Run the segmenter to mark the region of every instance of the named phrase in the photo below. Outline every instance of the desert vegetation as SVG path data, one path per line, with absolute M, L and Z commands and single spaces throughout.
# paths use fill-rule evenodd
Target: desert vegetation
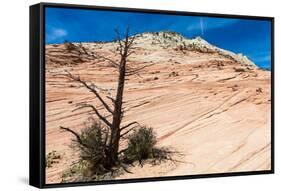
M 61 159 L 61 155 L 59 154 L 55 151 L 53 151 L 49 152 L 46 156 L 45 163 L 46 168 L 50 168 L 54 166 L 52 165 L 59 163 L 60 159 Z
M 65 182 L 74 177 L 80 181 L 99 180 L 106 179 L 107 176 L 113 177 L 120 173 L 120 169 L 130 174 L 130 171 L 126 168 L 138 160 L 140 166 L 145 159 L 153 159 L 153 163 L 160 162 L 164 160 L 173 160 L 171 156 L 173 152 L 166 148 L 156 148 L 156 135 L 152 128 L 141 125 L 136 121 L 132 121 L 122 126 L 121 124 L 123 116 L 125 115 L 125 110 L 123 106 L 123 96 L 125 88 L 125 82 L 129 76 L 139 75 L 139 72 L 150 65 L 146 65 L 141 67 L 132 66 L 128 66 L 128 57 L 132 54 L 134 54 L 133 47 L 135 36 L 129 37 L 129 28 L 127 28 L 123 39 L 117 30 L 115 31 L 118 45 L 117 49 L 119 56 L 119 60 L 117 61 L 111 59 L 97 54 L 93 52 L 89 53 L 80 43 L 78 46 L 68 42 L 65 43 L 66 50 L 70 52 L 78 50 L 81 56 L 81 51 L 86 54 L 90 55 L 95 59 L 101 59 L 109 63 L 111 67 L 115 68 L 118 72 L 118 82 L 116 90 L 116 96 L 114 97 L 108 95 L 104 96 L 99 92 L 108 91 L 99 87 L 92 82 L 86 82 L 78 76 L 74 75 L 68 71 L 66 71 L 65 77 L 75 82 L 80 84 L 96 97 L 96 98 L 107 113 L 107 117 L 101 114 L 97 106 L 88 103 L 78 104 L 73 111 L 90 108 L 95 114 L 89 125 L 84 128 L 80 133 L 74 132 L 71 128 L 60 126 L 61 129 L 70 133 L 74 136 L 73 143 L 73 147 L 79 151 L 79 161 L 71 168 L 69 173 L 64 173 L 61 180 Z M 125 146 L 124 148 L 120 149 L 121 138 Z M 155 77 L 154 80 L 159 79 Z

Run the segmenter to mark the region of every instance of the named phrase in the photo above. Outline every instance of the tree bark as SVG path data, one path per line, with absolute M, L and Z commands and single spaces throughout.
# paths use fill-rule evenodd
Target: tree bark
M 121 59 L 119 70 L 119 75 L 117 91 L 114 106 L 115 104 L 114 109 L 113 116 L 111 133 L 110 144 L 109 149 L 110 147 L 111 162 L 113 163 L 116 161 L 118 161 L 118 155 L 120 136 L 120 126 L 122 118 L 122 111 L 123 95 L 125 83 L 126 60 L 126 54 L 125 52 Z

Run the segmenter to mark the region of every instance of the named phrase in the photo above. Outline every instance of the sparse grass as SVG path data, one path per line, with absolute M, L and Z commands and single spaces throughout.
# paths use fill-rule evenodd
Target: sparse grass
M 143 82 L 150 82 L 156 80 L 158 80 L 160 78 L 156 76 L 154 77 L 150 77 L 143 80 Z
M 81 161 L 80 161 L 77 163 L 72 165 L 70 168 L 63 172 L 62 176 L 61 177 L 61 183 L 65 183 L 73 181 L 73 179 L 77 179 L 79 176 L 79 175 L 84 173 L 84 172 L 87 168 L 87 164 L 85 162 Z M 87 177 L 86 175 L 85 177 Z
M 243 68 L 234 68 L 234 71 L 237 72 L 244 72 L 247 71 Z
M 161 72 L 158 70 L 157 71 L 153 71 L 149 73 L 151 74 L 157 74 Z
M 179 76 L 179 73 L 174 71 L 172 72 L 167 76 L 171 77 L 174 77 Z
M 262 87 L 261 89 L 260 87 L 256 89 L 257 94 L 258 93 L 262 93 Z
M 49 152 L 46 156 L 45 163 L 46 168 L 50 168 L 54 166 L 52 165 L 59 163 L 60 158 L 61 160 L 61 155 L 56 152 L 58 151 L 53 151 Z
M 76 50 L 76 46 L 72 43 L 67 41 L 64 42 L 65 49 L 69 52 L 72 52 L 70 51 Z

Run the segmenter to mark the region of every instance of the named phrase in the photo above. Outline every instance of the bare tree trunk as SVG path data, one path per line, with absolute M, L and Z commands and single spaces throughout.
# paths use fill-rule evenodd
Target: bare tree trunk
M 119 144 L 120 138 L 120 126 L 122 118 L 123 112 L 122 110 L 123 96 L 125 81 L 126 61 L 126 57 L 123 57 L 120 64 L 119 71 L 119 75 L 117 91 L 114 106 L 115 104 L 113 115 L 112 127 L 111 132 L 110 146 L 108 147 L 111 149 L 110 153 L 112 161 L 117 161 L 118 157 Z

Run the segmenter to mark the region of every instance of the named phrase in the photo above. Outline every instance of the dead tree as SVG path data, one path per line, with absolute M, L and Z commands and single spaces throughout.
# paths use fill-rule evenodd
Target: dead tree
M 118 73 L 118 82 L 117 89 L 115 97 L 108 96 L 100 96 L 100 88 L 93 83 L 90 84 L 81 79 L 79 76 L 75 76 L 68 72 L 67 77 L 76 82 L 78 82 L 81 84 L 92 93 L 94 94 L 108 114 L 107 116 L 111 116 L 111 121 L 108 120 L 108 117 L 103 116 L 99 111 L 96 106 L 89 104 L 80 104 L 78 108 L 76 109 L 89 108 L 95 113 L 99 120 L 103 122 L 108 128 L 110 133 L 108 141 L 106 143 L 106 167 L 110 168 L 118 163 L 118 158 L 120 154 L 125 151 L 119 151 L 119 143 L 121 138 L 123 137 L 140 124 L 136 121 L 133 121 L 123 126 L 121 126 L 122 119 L 125 111 L 123 105 L 123 97 L 126 77 L 139 74 L 139 72 L 150 65 L 146 65 L 141 67 L 130 67 L 127 65 L 128 61 L 128 57 L 134 53 L 133 49 L 132 47 L 136 36 L 129 37 L 129 28 L 127 28 L 123 40 L 121 37 L 118 30 L 115 31 L 117 39 L 118 46 L 117 50 L 119 55 L 119 60 L 117 61 L 111 59 L 94 53 L 90 54 L 96 59 L 101 59 L 109 63 L 113 67 L 117 69 Z M 61 127 L 61 128 L 70 132 L 76 136 L 78 141 L 80 140 L 79 135 L 70 129 L 69 128 Z M 106 102 L 104 97 L 107 98 Z M 111 104 L 108 104 L 109 100 Z

